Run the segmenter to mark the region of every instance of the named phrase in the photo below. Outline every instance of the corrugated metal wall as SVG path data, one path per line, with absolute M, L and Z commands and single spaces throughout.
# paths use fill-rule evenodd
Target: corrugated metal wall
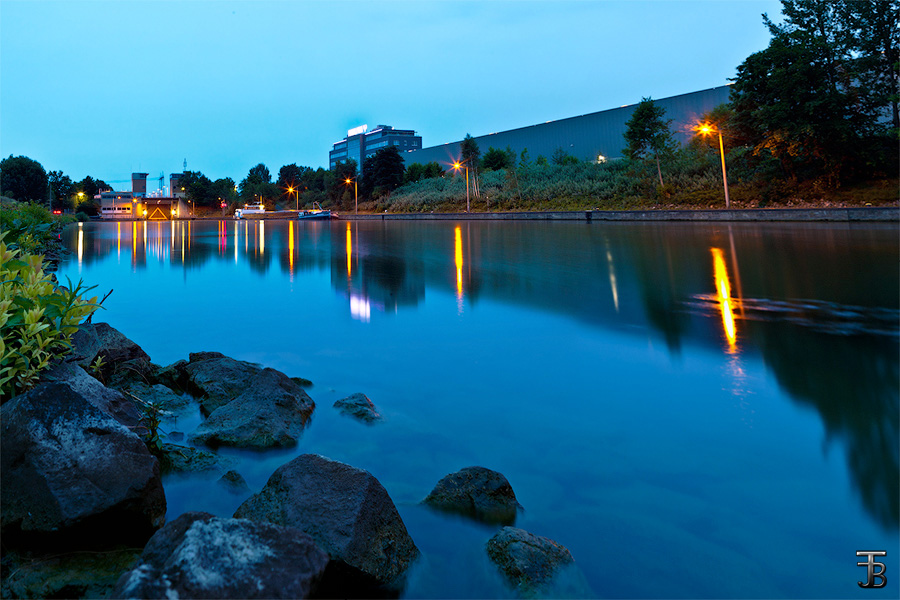
M 609 158 L 620 158 L 625 144 L 624 140 L 625 126 L 637 104 L 635 104 L 623 107 L 477 137 L 475 139 L 483 155 L 490 147 L 504 149 L 508 146 L 518 153 L 527 147 L 529 156 L 532 161 L 541 154 L 549 160 L 558 147 L 581 160 L 596 161 L 599 154 Z M 684 143 L 692 136 L 690 129 L 702 115 L 715 107 L 728 101 L 730 86 L 722 86 L 653 101 L 666 110 L 664 118 L 672 120 L 671 127 L 679 142 Z M 459 141 L 401 154 L 407 165 L 417 162 L 423 164 L 434 161 L 446 166 L 459 157 Z

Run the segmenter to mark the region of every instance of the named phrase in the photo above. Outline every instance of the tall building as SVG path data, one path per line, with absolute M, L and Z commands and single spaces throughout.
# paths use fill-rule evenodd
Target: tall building
M 142 173 L 132 172 L 132 193 L 134 197 L 146 197 L 147 181 L 148 173 Z
M 379 125 L 369 132 L 367 124 L 347 131 L 347 137 L 333 145 L 333 149 L 329 153 L 329 169 L 333 170 L 338 163 L 345 162 L 349 159 L 355 160 L 360 171 L 365 158 L 373 155 L 380 149 L 391 145 L 396 146 L 402 155 L 409 152 L 422 149 L 422 138 L 412 130 L 399 130 L 387 125 Z

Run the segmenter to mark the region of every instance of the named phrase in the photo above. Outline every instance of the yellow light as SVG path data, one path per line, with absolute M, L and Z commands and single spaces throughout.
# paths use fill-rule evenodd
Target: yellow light
M 461 168 L 461 164 L 458 162 L 454 162 L 452 166 L 452 167 L 454 170 L 458 170 Z
M 706 123 L 703 123 L 699 125 L 697 129 L 700 134 L 704 135 L 708 135 L 712 133 L 713 129 L 710 125 Z
M 723 324 L 725 334 L 728 341 L 730 353 L 735 350 L 736 332 L 730 294 L 731 290 L 730 284 L 724 259 L 723 251 L 718 248 L 711 248 L 714 264 L 714 275 L 717 294 L 722 314 Z
M 348 221 L 346 232 L 346 243 L 347 265 L 348 278 L 350 278 L 352 273 L 352 240 L 351 225 Z
M 346 178 L 345 181 L 345 183 L 349 185 L 351 183 L 351 179 L 350 178 Z
M 461 299 L 463 295 L 463 282 L 462 278 L 463 258 L 463 251 L 461 235 L 461 227 L 457 226 L 455 229 L 455 262 L 457 273 L 457 293 L 458 299 Z

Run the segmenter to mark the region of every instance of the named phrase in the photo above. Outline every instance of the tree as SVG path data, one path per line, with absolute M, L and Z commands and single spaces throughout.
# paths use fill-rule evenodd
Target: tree
M 90 176 L 86 176 L 83 180 L 76 185 L 76 192 L 83 192 L 84 196 L 91 199 L 102 191 L 109 190 L 112 188 L 102 180 L 93 178 Z
M 279 176 L 276 184 L 283 194 L 290 199 L 296 198 L 299 203 L 299 196 L 304 187 L 304 178 L 314 171 L 309 167 L 303 166 L 299 166 L 295 163 L 283 166 L 279 171 Z
M 239 186 L 240 198 L 245 203 L 252 203 L 261 202 L 267 205 L 267 209 L 274 207 L 274 201 L 281 196 L 280 191 L 276 185 L 271 182 L 271 175 L 268 169 L 263 163 L 262 162 L 250 169 L 247 176 L 240 182 Z
M 900 2 L 896 0 L 874 0 L 867 2 L 848 0 L 782 0 L 783 23 L 776 25 L 763 14 L 763 21 L 773 36 L 767 48 L 750 56 L 739 66 L 731 94 L 731 105 L 735 114 L 734 123 L 738 133 L 746 138 L 757 156 L 768 154 L 778 161 L 787 175 L 794 178 L 824 176 L 834 182 L 871 171 L 878 162 L 892 163 L 879 154 L 896 154 L 896 137 L 891 144 L 885 136 L 888 126 L 884 118 L 885 109 L 891 110 L 891 125 L 898 127 L 897 103 Z
M 52 199 L 51 204 L 51 209 L 56 209 L 65 210 L 73 208 L 72 196 L 74 196 L 76 191 L 75 185 L 69 177 L 60 171 L 50 171 L 48 174 L 48 186 L 49 184 Z
M 478 176 L 477 169 L 481 153 L 477 143 L 471 135 L 467 133 L 460 145 L 461 161 L 473 174 L 473 179 L 474 195 L 478 197 Z
M 487 170 L 502 170 L 510 167 L 511 163 L 509 154 L 505 151 L 490 147 L 481 160 L 482 167 Z
M 337 163 L 334 169 L 324 176 L 324 182 L 327 192 L 327 196 L 329 200 L 341 208 L 352 206 L 354 195 L 352 184 L 348 187 L 346 180 L 354 180 L 358 174 L 356 161 L 351 158 L 346 161 Z
M 577 164 L 580 162 L 577 158 L 570 155 L 564 150 L 560 147 L 558 147 L 551 156 L 551 160 L 552 164 L 559 165 L 570 165 Z
M 655 158 L 660 185 L 664 185 L 661 173 L 660 160 L 660 154 L 670 154 L 674 149 L 675 144 L 670 128 L 671 120 L 664 120 L 665 109 L 656 105 L 650 97 L 642 99 L 635 109 L 626 125 L 625 139 L 626 145 L 624 152 L 625 156 L 633 160 L 641 159 L 651 155 Z
M 425 166 L 420 163 L 412 163 L 406 168 L 406 172 L 404 178 L 404 183 L 410 183 L 417 182 L 425 178 Z
M 40 163 L 25 156 L 14 157 L 11 155 L 0 162 L 0 194 L 12 198 L 25 201 L 29 200 L 41 203 L 46 200 L 48 193 L 48 179 L 46 171 Z
M 437 161 L 431 161 L 424 166 L 424 178 L 433 178 L 442 177 L 444 174 L 444 169 Z
M 364 162 L 361 180 L 361 187 L 367 197 L 384 195 L 391 192 L 402 184 L 405 171 L 403 160 L 396 146 L 388 146 L 378 150 L 372 157 L 367 157 Z
M 890 106 L 892 127 L 896 130 L 900 129 L 900 111 L 897 106 L 900 99 L 900 1 L 896 0 L 849 1 L 845 0 L 838 7 L 841 17 L 845 21 L 850 48 L 857 53 L 859 57 L 856 62 L 860 88 L 868 92 L 869 102 L 876 106 Z

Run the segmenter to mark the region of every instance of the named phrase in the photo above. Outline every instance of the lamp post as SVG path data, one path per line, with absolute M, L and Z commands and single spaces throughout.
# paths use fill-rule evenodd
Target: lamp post
M 465 167 L 466 179 L 466 188 L 467 206 L 466 213 L 470 212 L 470 206 L 469 183 L 469 174 L 467 160 L 464 169 Z M 458 161 L 453 164 L 453 169 L 458 171 L 463 165 Z
M 346 178 L 344 183 L 348 185 L 352 182 L 354 185 L 355 209 L 355 214 L 358 214 L 358 187 L 357 178 Z
M 709 135 L 715 131 L 718 135 L 722 169 L 726 208 L 730 208 L 730 203 L 725 162 L 723 140 L 720 128 L 707 123 L 700 123 L 697 128 L 698 132 L 705 136 Z
M 296 191 L 297 200 L 297 204 L 296 208 L 299 213 L 299 186 Z M 294 190 L 293 186 L 289 186 L 288 190 L 289 194 L 293 194 L 295 190 Z

